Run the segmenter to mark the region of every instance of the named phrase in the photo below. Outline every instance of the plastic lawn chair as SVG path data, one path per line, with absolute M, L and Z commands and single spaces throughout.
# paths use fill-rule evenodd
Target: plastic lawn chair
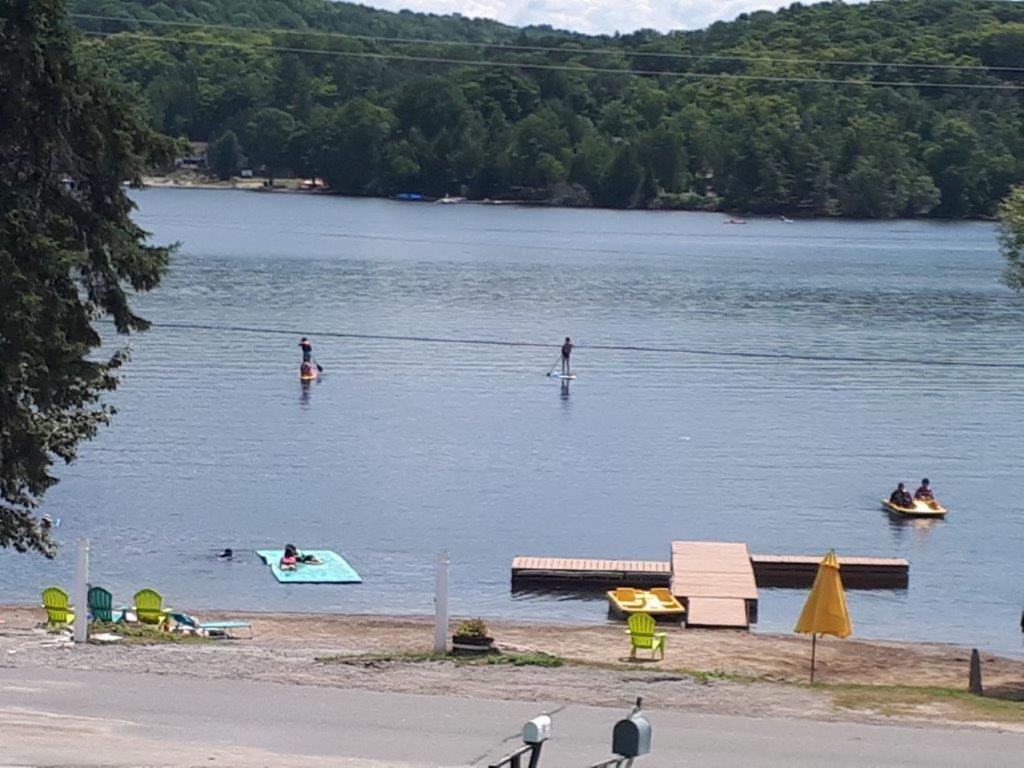
M 163 607 L 163 597 L 154 590 L 147 588 L 137 592 L 134 597 L 134 611 L 139 622 L 166 628 L 171 609 Z
M 217 637 L 228 638 L 232 637 L 231 630 L 244 629 L 249 629 L 249 640 L 255 636 L 251 623 L 243 621 L 218 621 L 202 622 L 187 614 L 174 612 L 171 616 L 179 628 L 185 628 L 195 633 L 209 637 Z
M 93 620 L 108 622 L 118 622 L 124 620 L 124 610 L 113 610 L 113 595 L 107 590 L 98 586 L 92 586 L 88 592 L 88 607 Z
M 69 604 L 69 596 L 65 591 L 57 587 L 49 587 L 42 592 L 43 606 L 47 612 L 47 624 L 60 626 L 70 624 L 74 621 L 75 616 L 74 609 Z
M 667 637 L 667 633 L 661 632 L 655 632 L 655 621 L 649 614 L 639 613 L 629 617 L 628 623 L 631 646 L 630 658 L 636 658 L 636 653 L 638 649 L 650 650 L 652 659 L 655 657 L 655 653 L 660 652 L 660 658 L 664 659 L 664 654 Z

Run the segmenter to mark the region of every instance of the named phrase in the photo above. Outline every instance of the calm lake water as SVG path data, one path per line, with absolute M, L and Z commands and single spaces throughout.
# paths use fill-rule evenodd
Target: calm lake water
M 419 204 L 217 191 L 150 190 L 138 194 L 138 220 L 159 242 L 182 241 L 165 286 L 139 304 L 157 328 L 130 341 L 134 356 L 113 399 L 120 412 L 49 495 L 44 510 L 64 520 L 56 533 L 67 544 L 55 562 L 0 551 L 0 602 L 33 600 L 50 583 L 70 585 L 76 536 L 92 539 L 93 581 L 110 587 L 120 601 L 148 584 L 182 607 L 432 613 L 433 558 L 442 547 L 451 551 L 454 613 L 534 619 L 605 621 L 603 602 L 510 594 L 509 563 L 516 554 L 666 559 L 671 539 L 744 540 L 754 553 L 904 556 L 912 563 L 907 590 L 848 593 L 856 635 L 948 641 L 1019 654 L 1024 575 L 1020 414 L 1024 400 L 1024 369 L 736 357 L 599 349 L 595 345 L 651 345 L 732 352 L 1023 364 L 1024 301 L 997 283 L 1001 267 L 991 224 L 753 220 L 745 226 L 724 226 L 725 216 Z M 342 552 L 366 579 L 362 586 L 282 586 L 251 552 L 287 542 Z M 914 486 L 926 474 L 952 513 L 945 522 L 896 522 L 877 503 L 901 479 Z M 806 593 L 797 590 L 762 590 L 758 631 L 791 631 Z M 428 336 L 551 343 L 551 349 L 329 337 L 325 332 Z M 566 333 L 581 345 L 573 359 L 579 375 L 566 396 L 545 376 Z M 327 375 L 306 391 L 297 382 L 298 334 L 309 334 Z M 268 329 L 260 332 L 159 327 L 163 323 Z M 224 546 L 242 554 L 231 564 L 213 557 Z

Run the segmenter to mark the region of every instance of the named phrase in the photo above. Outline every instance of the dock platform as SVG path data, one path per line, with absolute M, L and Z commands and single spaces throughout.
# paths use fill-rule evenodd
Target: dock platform
M 731 628 L 748 628 L 750 623 L 756 620 L 758 592 L 750 557 L 745 544 L 729 542 L 675 541 L 671 543 L 671 577 L 670 586 L 672 593 L 687 609 L 687 626 Z
M 559 584 L 566 587 L 594 587 L 611 588 L 628 584 L 637 587 L 668 587 L 670 579 L 670 563 L 663 561 L 614 560 L 600 559 L 516 556 L 512 564 L 512 576 L 513 588 Z
M 512 561 L 511 578 L 513 591 L 566 591 L 589 595 L 620 586 L 631 586 L 640 588 L 671 587 L 673 593 L 687 607 L 687 626 L 746 627 L 757 620 L 758 588 L 811 588 L 822 556 L 806 555 L 768 555 L 748 554 L 746 544 L 713 542 L 673 542 L 671 561 L 518 556 Z M 909 562 L 904 558 L 839 557 L 840 571 L 846 589 L 905 589 L 909 581 Z

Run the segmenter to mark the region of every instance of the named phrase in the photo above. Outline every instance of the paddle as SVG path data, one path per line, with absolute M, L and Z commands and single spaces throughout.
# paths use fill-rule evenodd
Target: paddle
M 559 353 L 552 367 L 546 374 L 547 377 L 551 377 L 558 366 L 561 360 L 561 353 Z
M 312 355 L 311 354 L 311 359 L 314 363 L 319 373 L 323 373 L 324 369 Z

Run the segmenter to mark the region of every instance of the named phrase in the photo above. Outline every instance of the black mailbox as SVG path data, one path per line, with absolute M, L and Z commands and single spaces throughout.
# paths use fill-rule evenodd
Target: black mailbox
M 635 758 L 649 753 L 651 748 L 651 726 L 644 716 L 637 712 L 628 717 L 617 722 L 613 729 L 613 738 L 612 753 L 624 758 Z

